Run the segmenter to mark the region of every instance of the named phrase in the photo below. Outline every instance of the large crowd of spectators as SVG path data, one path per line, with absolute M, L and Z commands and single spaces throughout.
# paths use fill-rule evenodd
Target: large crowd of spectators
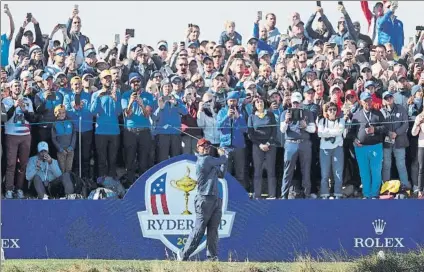
M 285 30 L 278 30 L 276 14 L 258 12 L 257 18 L 252 18 L 252 37 L 242 37 L 236 30 L 236 22 L 228 21 L 217 42 L 201 39 L 200 25 L 189 24 L 186 37 L 178 42 L 169 43 L 163 39 L 153 46 L 135 42 L 130 29 L 126 31 L 121 42 L 118 36 L 112 45 L 98 45 L 83 33 L 78 6 L 73 9 L 67 23 L 56 25 L 50 35 L 43 35 L 35 15 L 30 14 L 17 32 L 14 45 L 10 45 L 15 30 L 12 15 L 8 7 L 4 7 L 4 12 L 10 19 L 10 32 L 1 36 L 2 153 L 5 199 L 35 197 L 47 199 L 56 186 L 66 195 L 75 193 L 75 178 L 94 181 L 110 176 L 128 186 L 150 167 L 173 156 L 196 153 L 196 138 L 204 137 L 214 145 L 230 149 L 229 170 L 254 199 L 262 198 L 264 192 L 268 199 L 361 197 L 372 199 L 379 197 L 382 182 L 399 178 L 402 192 L 411 192 L 410 197 L 423 198 L 424 174 L 424 116 L 423 109 L 424 65 L 424 31 L 418 26 L 415 38 L 404 45 L 403 24 L 396 15 L 398 2 L 379 2 L 370 10 L 367 1 L 360 1 L 368 26 L 362 26 L 351 18 L 342 3 L 338 3 L 339 21 L 331 23 L 319 5 L 309 18 L 301 18 L 298 13 L 293 13 L 291 25 Z M 51 40 L 57 31 L 63 34 L 63 40 Z M 118 177 L 118 168 L 125 168 L 125 177 Z M 33 23 L 35 33 L 25 28 Z M 14 46 L 13 55 L 9 56 L 9 46 Z

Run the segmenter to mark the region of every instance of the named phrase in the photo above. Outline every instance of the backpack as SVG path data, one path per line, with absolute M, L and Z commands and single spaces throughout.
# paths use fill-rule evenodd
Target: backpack
M 70 174 L 74 185 L 74 190 L 75 194 L 79 194 L 80 195 L 84 198 L 87 198 L 90 192 L 93 190 L 97 189 L 97 184 L 90 179 L 86 178 L 81 178 L 77 175 L 71 172 Z
M 396 195 L 399 191 L 400 187 L 401 184 L 399 180 L 388 180 L 390 181 L 386 181 L 382 186 L 380 192 L 380 199 L 394 199 Z
M 92 200 L 107 199 L 118 199 L 118 195 L 113 191 L 109 189 L 105 188 L 98 188 L 94 190 L 93 190 L 88 197 L 88 199 Z
M 115 178 L 109 177 L 99 177 L 97 180 L 97 184 L 101 186 L 114 192 L 121 198 L 125 195 L 126 191 L 124 187 L 120 182 L 120 181 L 113 179 Z

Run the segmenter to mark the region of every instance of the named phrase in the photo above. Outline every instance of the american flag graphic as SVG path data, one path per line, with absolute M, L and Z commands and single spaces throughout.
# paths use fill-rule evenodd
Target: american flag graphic
M 152 214 L 156 215 L 159 214 L 169 214 L 166 195 L 166 173 L 159 177 L 153 182 L 151 183 L 150 196 Z

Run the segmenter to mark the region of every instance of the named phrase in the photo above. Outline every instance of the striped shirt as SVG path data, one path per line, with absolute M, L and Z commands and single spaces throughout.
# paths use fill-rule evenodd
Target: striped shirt
M 20 107 L 16 107 L 14 111 L 13 115 L 5 124 L 5 134 L 10 135 L 14 135 L 21 136 L 30 134 L 30 127 L 29 123 L 25 118 L 24 113 Z M 10 96 L 2 100 L 6 112 L 13 107 L 15 102 Z M 25 105 L 25 109 L 30 113 L 34 113 L 32 101 L 28 98 L 23 98 L 24 103 Z

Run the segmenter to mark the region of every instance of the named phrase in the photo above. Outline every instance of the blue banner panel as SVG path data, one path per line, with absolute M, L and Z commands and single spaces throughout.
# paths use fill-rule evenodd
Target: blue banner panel
M 123 200 L 2 200 L 2 245 L 7 259 L 63 258 L 68 259 L 80 258 L 103 259 L 167 259 L 183 246 L 194 223 L 194 197 L 196 190 L 195 156 L 182 155 L 160 163 L 146 172 L 129 190 Z M 343 256 L 356 257 L 374 250 L 389 249 L 400 251 L 407 251 L 423 245 L 424 206 L 421 200 L 275 200 L 250 200 L 245 191 L 232 176 L 226 175 L 225 179 L 220 180 L 219 190 L 223 200 L 223 216 L 219 231 L 219 256 L 221 260 L 244 261 L 291 261 L 299 254 L 308 253 L 315 257 L 325 252 L 339 253 Z M 194 254 L 203 259 L 205 255 L 206 240 Z

